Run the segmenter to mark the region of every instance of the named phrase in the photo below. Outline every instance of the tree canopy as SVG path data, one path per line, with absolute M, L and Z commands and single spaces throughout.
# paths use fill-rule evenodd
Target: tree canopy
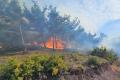
M 4 30 L 1 32 L 0 33 L 0 43 L 7 43 L 7 44 L 12 46 L 14 44 L 15 47 L 19 45 L 21 45 L 21 41 L 20 37 L 19 26 L 21 25 L 23 33 L 23 37 L 24 37 L 26 43 L 32 42 L 35 41 L 39 42 L 43 42 L 47 41 L 50 37 L 58 37 L 62 39 L 66 44 L 70 44 L 73 46 L 70 48 L 80 48 L 83 46 L 86 48 L 95 47 L 100 43 L 103 37 L 104 36 L 98 36 L 100 37 L 96 38 L 96 35 L 92 35 L 91 33 L 86 33 L 84 29 L 80 24 L 80 20 L 77 18 L 76 18 L 73 20 L 72 21 L 69 15 L 63 15 L 65 16 L 60 15 L 60 12 L 56 10 L 58 9 L 56 7 L 50 6 L 42 8 L 35 2 L 33 2 L 33 6 L 29 9 L 25 4 L 23 1 L 23 10 L 21 7 L 19 0 L 1 0 L 0 3 L 1 3 L 0 8 L 0 30 Z M 24 17 L 24 21 L 23 19 Z M 27 24 L 26 22 L 27 20 Z

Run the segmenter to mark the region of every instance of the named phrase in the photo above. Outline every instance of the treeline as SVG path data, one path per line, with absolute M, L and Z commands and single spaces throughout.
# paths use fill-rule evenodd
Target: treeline
M 65 42 L 66 46 L 70 45 L 72 49 L 84 48 L 88 48 L 95 47 L 99 44 L 104 36 L 104 34 L 102 34 L 98 37 L 95 36 L 97 36 L 96 34 L 92 35 L 91 33 L 86 33 L 84 29 L 80 24 L 80 22 L 78 18 L 76 18 L 73 20 L 71 20 L 69 15 L 65 15 L 63 16 L 57 11 L 56 7 L 52 7 L 52 6 L 41 8 L 38 3 L 34 2 L 33 1 L 33 6 L 29 8 L 28 7 L 23 0 L 23 3 L 20 3 L 19 0 L 0 0 L 0 39 L 0 44 L 4 49 L 13 50 L 23 49 L 24 45 L 24 43 L 39 42 L 43 43 L 43 44 L 51 37 L 54 39 L 58 37 L 59 38 Z M 43 46 L 46 47 L 46 45 Z M 21 33 L 22 31 L 22 35 Z M 24 42 L 23 40 L 24 38 Z M 21 5 L 22 4 L 24 5 Z

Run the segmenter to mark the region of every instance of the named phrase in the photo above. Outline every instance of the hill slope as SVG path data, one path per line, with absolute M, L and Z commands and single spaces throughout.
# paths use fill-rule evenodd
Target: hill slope
M 38 57 L 45 56 L 62 56 L 63 58 L 64 63 L 67 67 L 67 70 L 61 74 L 56 78 L 59 78 L 61 80 L 120 80 L 118 79 L 117 79 L 120 72 L 118 69 L 118 67 L 112 65 L 112 67 L 107 61 L 107 60 L 97 57 L 93 56 L 80 54 L 79 52 L 75 52 L 63 51 L 57 51 L 47 50 L 43 50 L 41 51 L 35 51 L 27 53 L 21 53 L 23 52 L 13 54 L 5 55 L 1 55 L 0 58 L 0 62 L 1 64 L 5 64 L 11 59 L 15 59 L 21 63 L 25 62 L 26 60 L 27 59 L 33 57 L 40 56 Z M 87 63 L 91 61 L 91 58 L 96 59 L 97 59 L 97 63 L 94 63 L 94 59 L 91 64 L 89 64 Z M 52 78 L 48 78 L 47 80 L 53 80 Z M 48 61 L 48 62 L 49 63 L 51 60 Z M 44 80 L 43 78 L 42 80 Z

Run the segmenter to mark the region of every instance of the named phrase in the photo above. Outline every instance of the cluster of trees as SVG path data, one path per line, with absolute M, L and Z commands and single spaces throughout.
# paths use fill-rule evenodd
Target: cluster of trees
M 0 6 L 0 45 L 3 45 L 6 49 L 13 50 L 13 49 L 16 50 L 16 48 L 22 49 L 24 43 L 28 43 L 31 42 L 36 41 L 44 43 L 51 37 L 55 40 L 52 41 L 56 41 L 56 37 L 58 37 L 63 40 L 66 44 L 66 45 L 68 44 L 72 46 L 71 48 L 75 48 L 74 49 L 82 46 L 90 48 L 90 47 L 94 47 L 98 45 L 101 41 L 104 36 L 103 34 L 96 38 L 96 34 L 94 35 L 85 32 L 84 28 L 81 27 L 80 22 L 76 17 L 74 20 L 71 20 L 69 15 L 67 15 L 61 16 L 57 10 L 56 7 L 49 6 L 49 7 L 40 8 L 40 7 L 37 2 L 33 2 L 33 6 L 31 8 L 27 8 L 29 7 L 25 5 L 24 0 L 22 5 L 21 6 L 19 0 L 0 0 L 1 5 Z M 21 32 L 22 29 L 22 34 Z M 54 44 L 53 45 L 54 47 Z M 5 45 L 7 46 L 4 46 Z M 44 46 L 45 48 L 45 45 Z

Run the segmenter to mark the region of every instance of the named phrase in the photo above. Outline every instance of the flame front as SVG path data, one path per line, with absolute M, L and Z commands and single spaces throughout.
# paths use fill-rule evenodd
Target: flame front
M 61 39 L 57 38 L 55 38 L 51 37 L 51 39 L 50 37 L 46 43 L 46 47 L 48 48 L 57 49 L 64 49 L 64 43 Z

